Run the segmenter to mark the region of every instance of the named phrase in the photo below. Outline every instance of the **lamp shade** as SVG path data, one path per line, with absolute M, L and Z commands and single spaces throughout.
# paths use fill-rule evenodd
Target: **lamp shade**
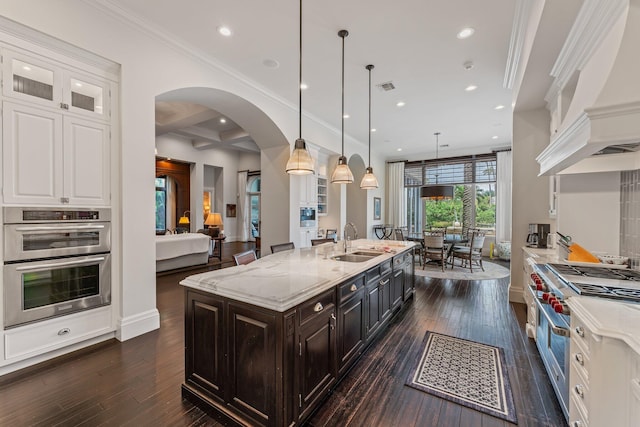
M 435 200 L 441 200 L 452 199 L 454 195 L 454 190 L 453 186 L 447 185 L 430 185 L 421 187 L 420 191 L 420 195 L 422 199 Z
M 220 213 L 210 213 L 207 217 L 207 218 L 204 224 L 209 227 L 213 227 L 213 226 L 217 227 L 222 228 L 223 226 L 222 218 Z
M 288 174 L 299 175 L 304 175 L 314 173 L 314 163 L 304 139 L 299 138 L 295 142 L 294 149 L 286 165 L 286 171 Z
M 360 184 L 360 188 L 365 190 L 378 188 L 379 184 L 377 179 L 373 173 L 373 169 L 371 167 L 367 167 L 369 168 L 366 168 L 366 172 L 362 179 Z
M 189 225 L 190 223 L 189 217 L 186 215 L 191 212 L 187 211 L 185 211 L 181 217 L 179 218 L 178 225 Z
M 344 184 L 348 184 L 354 182 L 354 178 L 352 173 L 347 164 L 346 156 L 341 156 L 338 161 L 338 163 L 332 174 L 331 179 L 332 183 Z

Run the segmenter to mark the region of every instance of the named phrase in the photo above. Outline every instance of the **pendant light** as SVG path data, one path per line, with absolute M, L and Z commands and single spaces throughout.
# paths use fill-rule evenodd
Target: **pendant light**
M 344 39 L 349 34 L 347 30 L 340 30 L 337 35 L 342 38 L 342 120 L 342 129 L 341 133 L 342 141 L 342 150 L 340 158 L 338 159 L 338 163 L 332 174 L 331 181 L 332 183 L 345 184 L 351 184 L 354 180 L 353 175 L 348 166 L 346 157 L 344 155 Z
M 305 175 L 314 173 L 314 163 L 306 144 L 305 140 L 302 137 L 302 0 L 300 0 L 299 17 L 299 81 L 298 85 L 299 95 L 299 135 L 295 142 L 293 151 L 286 165 L 286 171 L 288 174 L 299 175 Z
M 453 186 L 449 185 L 438 185 L 438 172 L 439 166 L 437 162 L 436 163 L 436 181 L 434 185 L 423 186 L 420 191 L 422 199 L 439 201 L 440 200 L 448 200 L 453 199 L 454 194 L 454 190 Z M 434 134 L 436 137 L 436 161 L 438 158 L 438 148 L 439 144 L 438 139 L 440 132 L 435 132 Z
M 378 188 L 379 184 L 377 179 L 373 173 L 373 170 L 371 166 L 371 105 L 371 71 L 375 66 L 370 64 L 365 67 L 369 72 L 369 133 L 368 146 L 369 150 L 368 159 L 368 166 L 360 184 L 360 188 L 366 190 Z

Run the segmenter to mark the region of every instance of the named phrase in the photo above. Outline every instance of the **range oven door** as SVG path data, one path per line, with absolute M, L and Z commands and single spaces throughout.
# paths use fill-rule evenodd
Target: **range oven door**
M 95 222 L 92 223 L 4 224 L 4 261 L 17 261 L 62 256 L 110 252 L 110 222 Z
M 568 322 L 564 320 L 563 316 L 555 312 L 549 304 L 541 302 L 537 297 L 535 301 L 538 307 L 538 313 L 536 339 L 536 344 L 552 384 L 562 408 L 565 416 L 568 420 L 569 388 L 569 376 L 570 336 L 570 330 Z
M 110 253 L 101 254 L 5 264 L 3 277 L 4 281 L 4 323 L 5 329 L 32 322 L 110 304 L 111 300 L 111 270 Z

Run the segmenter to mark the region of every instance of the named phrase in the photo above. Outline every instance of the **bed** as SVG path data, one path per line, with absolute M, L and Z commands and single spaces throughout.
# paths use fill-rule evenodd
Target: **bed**
M 201 233 L 184 233 L 182 234 L 173 234 L 156 236 L 156 272 L 161 272 L 181 268 L 205 264 L 208 262 L 211 240 L 209 236 Z

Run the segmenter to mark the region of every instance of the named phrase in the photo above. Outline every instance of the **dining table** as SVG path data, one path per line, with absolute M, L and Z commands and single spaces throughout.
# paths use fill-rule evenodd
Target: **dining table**
M 443 243 L 446 247 L 446 255 L 445 260 L 447 260 L 451 257 L 454 247 L 457 245 L 468 243 L 470 239 L 460 234 L 445 234 Z M 415 233 L 410 233 L 406 236 L 406 240 L 421 243 L 423 250 L 424 250 L 424 233 L 417 233 L 413 232 Z

